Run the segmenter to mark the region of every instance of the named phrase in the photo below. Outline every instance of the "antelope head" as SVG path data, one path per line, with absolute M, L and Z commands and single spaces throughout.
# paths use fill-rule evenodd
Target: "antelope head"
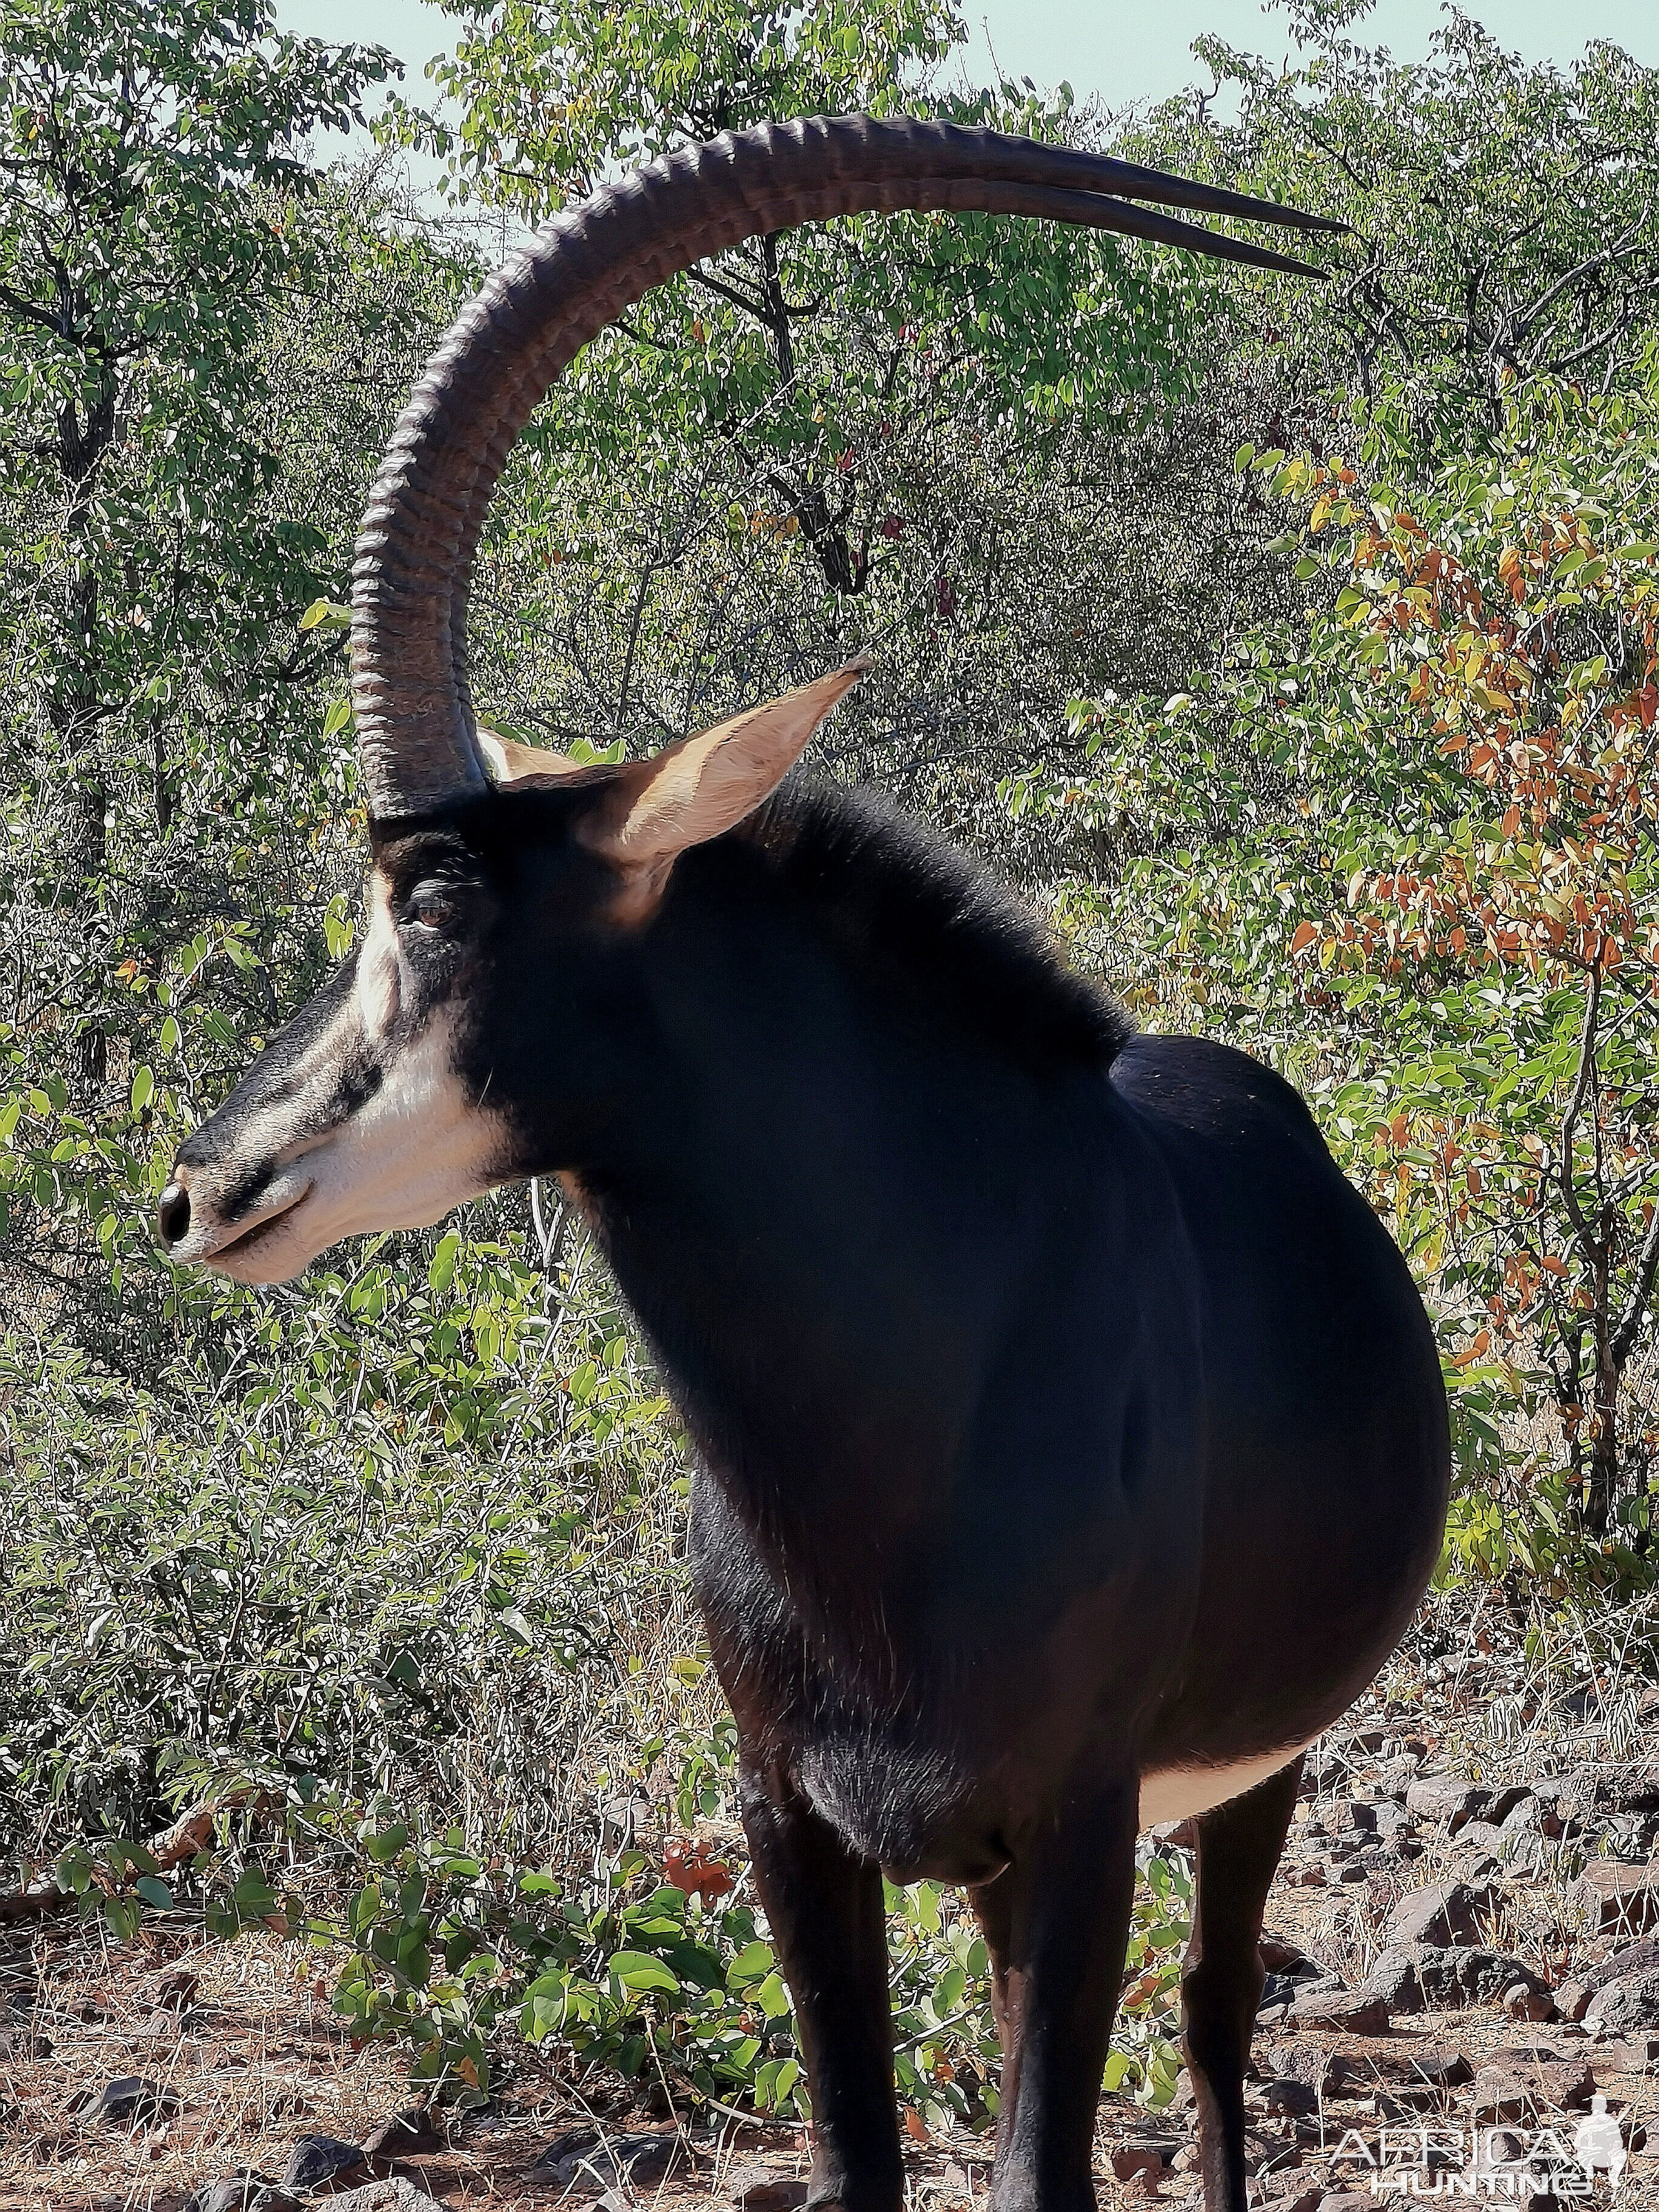
M 908 210 L 1003 212 L 1110 230 L 1298 274 L 1306 264 L 1136 204 L 1136 200 L 1314 229 L 1341 225 L 1107 158 L 951 125 L 848 117 L 758 127 L 667 155 L 556 217 L 466 307 L 435 356 L 398 422 L 356 542 L 350 677 L 371 832 L 366 928 L 359 944 L 179 1152 L 157 1214 L 168 1255 L 252 1283 L 287 1280 L 344 1236 L 430 1224 L 461 1202 L 512 1179 L 583 1168 L 622 1109 L 629 1054 L 652 1015 L 639 964 L 679 854 L 731 830 L 763 804 L 860 672 L 857 663 L 642 762 L 590 769 L 480 733 L 471 711 L 465 653 L 468 580 L 488 501 L 514 441 L 547 389 L 582 345 L 657 283 L 749 237 L 840 215 Z

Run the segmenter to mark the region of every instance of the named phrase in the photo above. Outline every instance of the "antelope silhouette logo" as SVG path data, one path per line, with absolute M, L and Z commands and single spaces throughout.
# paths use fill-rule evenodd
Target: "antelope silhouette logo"
M 1607 2096 L 1598 2094 L 1592 2098 L 1592 2111 L 1577 2125 L 1573 2147 L 1588 2183 L 1593 2185 L 1598 2169 L 1606 2171 L 1613 2196 L 1619 2193 L 1627 2154 L 1618 2121 L 1608 2112 Z

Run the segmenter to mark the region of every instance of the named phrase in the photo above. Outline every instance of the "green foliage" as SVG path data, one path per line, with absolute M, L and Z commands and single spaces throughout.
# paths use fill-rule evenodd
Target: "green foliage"
M 1192 169 L 1244 190 L 1285 197 L 1352 224 L 1354 238 L 1325 251 L 1339 281 L 1291 319 L 1258 277 L 1240 273 L 1231 280 L 1239 310 L 1216 331 L 1216 343 L 1283 353 L 1297 362 L 1304 392 L 1346 387 L 1374 400 L 1391 386 L 1404 387 L 1418 430 L 1446 448 L 1502 429 L 1504 396 L 1518 377 L 1573 374 L 1601 389 L 1631 381 L 1654 322 L 1659 77 L 1608 41 L 1593 40 L 1569 70 L 1528 64 L 1456 5 L 1445 9 L 1425 62 L 1404 63 L 1359 37 L 1370 7 L 1279 0 L 1302 60 L 1289 70 L 1207 33 L 1194 46 L 1215 83 L 1157 109 L 1138 142 L 1142 157 Z
M 450 12 L 473 26 L 433 72 L 437 85 L 465 107 L 459 129 L 439 142 L 456 153 L 455 185 L 540 213 L 549 197 L 583 196 L 618 168 L 653 158 L 680 143 L 786 116 L 898 112 L 968 34 L 960 10 L 946 0 L 885 0 L 878 7 L 854 7 L 846 0 L 813 0 L 808 6 L 708 0 L 684 13 L 635 3 L 599 11 L 581 4 L 530 5 L 514 0 L 503 7 L 452 5 Z
M 1218 674 L 1149 723 L 1142 708 L 1078 705 L 1095 766 L 1078 779 L 1026 778 L 1009 793 L 1016 806 L 1082 810 L 1119 842 L 1122 876 L 1104 906 L 1079 887 L 1067 900 L 1074 924 L 1102 914 L 1136 944 L 1140 1005 L 1216 1024 L 1273 1056 L 1303 1085 L 1332 1140 L 1421 1272 L 1442 1320 L 1468 1495 L 1454 1516 L 1453 1556 L 1465 1569 L 1499 1574 L 1513 1564 L 1560 1584 L 1586 1570 L 1615 1579 L 1640 1572 L 1650 1524 L 1656 1434 L 1650 1386 L 1658 1173 L 1650 1119 L 1659 1079 L 1649 1013 L 1659 937 L 1659 883 L 1653 864 L 1656 547 L 1650 532 L 1659 410 L 1648 393 L 1595 400 L 1550 386 L 1528 391 L 1492 450 L 1398 487 L 1410 454 L 1392 417 L 1371 420 L 1360 462 L 1245 449 L 1239 462 L 1298 520 L 1284 543 L 1309 593 L 1303 622 L 1243 635 Z M 1535 1432 L 1521 1444 L 1516 1418 L 1553 1409 L 1566 1464 L 1555 1471 Z
M 739 1879 L 712 1901 L 664 1879 L 652 1853 L 623 1848 L 584 1875 L 532 1864 L 468 1842 L 459 1828 L 422 1838 L 386 1797 L 357 1807 L 304 1784 L 287 1804 L 284 1829 L 310 1865 L 331 1862 L 337 1892 L 349 1863 L 351 1890 L 343 1913 L 319 1912 L 292 1889 L 275 1889 L 257 1861 L 227 1853 L 209 1875 L 209 1928 L 228 1938 L 263 1925 L 340 1959 L 332 2004 L 358 2037 L 394 2040 L 412 2051 L 411 2078 L 451 2097 L 487 2093 L 513 2027 L 532 2045 L 554 2045 L 575 2060 L 720 2103 L 740 2095 L 761 2112 L 811 2117 L 790 1995 L 740 1870 L 744 1849 L 729 1846 Z M 991 2012 L 989 1959 L 976 1923 L 950 1889 L 927 1881 L 888 1892 L 898 2095 L 923 2127 L 990 2128 L 998 2112 L 999 2046 Z M 1174 2091 L 1181 2061 L 1174 2040 L 1178 1950 L 1190 1931 L 1190 1880 L 1182 1863 L 1144 1846 L 1126 1996 L 1109 2069 L 1109 2085 L 1161 2106 Z M 125 1896 L 104 1896 L 100 1908 L 118 1934 L 136 1923 L 137 1899 L 172 1906 L 166 1884 L 131 1871 L 148 1855 L 106 1844 L 102 1869 L 131 1885 Z M 58 1862 L 60 1879 L 87 1890 L 90 1855 L 76 1852 Z M 688 1736 L 674 1748 L 695 1763 L 703 1755 Z
M 86 400 L 86 367 L 134 360 L 209 370 L 195 404 L 209 409 L 236 398 L 237 375 L 254 369 L 262 301 L 273 289 L 313 275 L 319 243 L 286 200 L 307 194 L 315 179 L 295 148 L 313 129 L 362 122 L 363 90 L 396 66 L 380 48 L 323 46 L 277 34 L 269 0 L 173 0 L 139 11 L 89 0 L 10 0 L 0 26 L 0 108 L 9 186 L 7 221 L 0 232 L 0 304 L 16 336 L 9 404 L 48 413 Z
M 1192 1929 L 1194 1883 L 1191 1863 L 1182 1852 L 1168 1852 L 1143 1838 L 1137 1852 L 1138 1881 L 1125 1963 L 1125 1981 L 1106 2072 L 1107 2090 L 1127 2089 L 1150 2106 L 1161 2107 L 1173 2095 L 1183 2061 L 1178 2045 L 1181 1960 Z
M 27 0 L 0 21 L 0 155 L 13 185 L 0 225 L 0 313 L 8 370 L 0 381 L 0 623 L 10 679 L 0 714 L 7 836 L 0 854 L 0 933 L 16 987 L 0 1037 L 6 1089 L 0 1242 L 33 1300 L 75 1304 L 82 1342 L 123 1342 L 151 1367 L 176 1351 L 192 1316 L 161 1312 L 145 1213 L 161 1133 L 198 1117 L 324 957 L 319 910 L 338 890 L 355 793 L 340 713 L 341 637 L 332 623 L 296 627 L 308 605 L 342 588 L 349 528 L 391 404 L 454 297 L 462 264 L 434 241 L 410 240 L 372 185 L 323 180 L 301 156 L 307 133 L 349 121 L 391 64 L 379 51 L 278 38 L 264 0 L 131 9 L 79 0 Z
M 700 448 L 718 451 L 736 439 L 767 459 L 768 507 L 809 544 L 832 591 L 857 598 L 870 589 L 900 532 L 927 519 L 900 503 L 867 452 L 907 422 L 945 416 L 983 428 L 1012 418 L 1039 447 L 1058 424 L 1116 421 L 1135 408 L 1162 405 L 1183 377 L 1182 326 L 1201 310 L 1209 276 L 1175 258 L 1068 227 L 964 217 L 854 220 L 757 240 L 653 291 L 574 365 L 543 436 L 563 471 L 586 475 L 596 464 L 672 478 Z M 754 9 L 720 0 L 684 18 L 652 5 L 531 7 L 462 10 L 475 27 L 434 74 L 462 115 L 453 131 L 404 111 L 403 131 L 450 155 L 453 187 L 535 222 L 640 158 L 770 118 L 906 109 L 1058 139 L 1075 136 L 1069 90 L 1048 103 L 1012 83 L 969 97 L 940 90 L 941 66 L 966 35 L 956 8 L 926 0 Z
M 151 1392 L 116 1391 L 79 1356 L 11 1338 L 0 1362 L 15 1430 L 12 1469 L 0 1500 L 0 1569 L 8 1592 L 1 1759 L 7 1845 L 23 1849 L 70 1813 L 77 1829 L 141 1835 L 161 1825 L 169 1763 L 234 1753 L 362 1793 L 399 1775 L 412 1798 L 442 1798 L 471 1759 L 470 1735 L 486 1727 L 495 1746 L 500 1809 L 546 1826 L 524 1801 L 538 1762 L 582 1707 L 619 1694 L 629 1666 L 613 1631 L 619 1583 L 630 1590 L 639 1646 L 679 1589 L 668 1515 L 683 1491 L 662 1399 L 638 1370 L 604 1292 L 544 1278 L 503 1245 L 440 1241 L 431 1270 L 443 1291 L 371 1260 L 295 1307 L 206 1289 L 238 1389 L 179 1365 Z M 647 1487 L 662 1492 L 661 1514 L 641 1514 Z
M 248 671 L 243 626 L 297 608 L 316 592 L 326 536 L 300 512 L 269 513 L 269 494 L 287 471 L 270 416 L 279 391 L 265 343 L 278 302 L 318 288 L 325 263 L 342 248 L 339 212 L 295 149 L 310 131 L 361 120 L 363 90 L 388 74 L 384 52 L 276 37 L 267 0 L 174 0 L 139 10 L 87 0 L 15 0 L 0 20 L 0 151 L 10 186 L 0 239 L 0 325 L 6 329 L 8 373 L 0 392 L 0 441 L 8 490 L 40 498 L 46 532 L 13 556 L 39 577 L 18 632 L 24 680 L 45 686 L 60 755 L 47 769 L 111 781 L 117 738 L 149 755 L 161 738 L 153 775 L 165 780 L 179 695 L 203 679 L 234 689 Z

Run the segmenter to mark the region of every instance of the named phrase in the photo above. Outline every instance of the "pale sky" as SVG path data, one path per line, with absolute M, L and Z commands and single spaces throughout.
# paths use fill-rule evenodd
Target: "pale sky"
M 1281 17 L 1267 15 L 1255 0 L 964 0 L 964 14 L 975 28 L 971 62 L 976 74 L 988 74 L 988 38 L 1005 70 L 1048 85 L 1067 78 L 1079 95 L 1099 92 L 1112 105 L 1167 95 L 1198 76 L 1188 47 L 1200 32 L 1215 31 L 1235 45 L 1271 53 L 1286 47 Z M 1467 11 L 1530 60 L 1572 61 L 1592 38 L 1612 39 L 1646 64 L 1659 65 L 1659 8 L 1655 0 L 1468 0 Z M 286 30 L 334 40 L 356 40 L 384 44 L 405 62 L 407 90 L 418 87 L 426 59 L 447 46 L 453 24 L 427 0 L 277 0 L 278 20 Z M 1379 0 L 1370 17 L 1349 34 L 1368 44 L 1385 44 L 1403 58 L 1421 58 L 1439 12 L 1438 0 Z

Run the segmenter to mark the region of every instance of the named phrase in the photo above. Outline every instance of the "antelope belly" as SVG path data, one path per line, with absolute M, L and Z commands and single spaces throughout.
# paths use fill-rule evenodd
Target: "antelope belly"
M 1284 1768 L 1306 1746 L 1294 1743 L 1285 1748 L 1237 1762 L 1188 1765 L 1142 1774 L 1139 1797 L 1139 1825 L 1142 1831 L 1201 1814 L 1235 1799 Z

